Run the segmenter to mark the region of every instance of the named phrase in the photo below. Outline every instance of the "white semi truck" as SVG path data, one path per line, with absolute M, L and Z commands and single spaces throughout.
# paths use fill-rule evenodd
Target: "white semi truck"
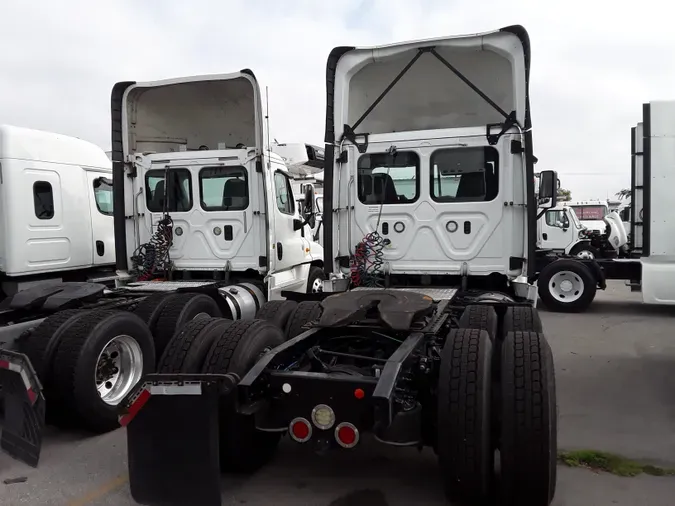
M 17 199 L 20 191 L 28 191 L 20 209 L 28 215 L 26 233 L 42 220 L 56 225 L 41 227 L 54 236 L 56 253 L 66 257 L 63 242 L 88 241 L 104 227 L 74 229 L 71 223 L 58 222 L 74 200 L 91 201 L 91 212 L 99 206 L 114 223 L 114 246 L 110 236 L 103 250 L 109 261 L 115 261 L 117 286 L 110 289 L 96 282 L 41 284 L 7 298 L 0 313 L 0 384 L 5 406 L 5 422 L 0 445 L 6 451 L 34 465 L 38 462 L 45 420 L 63 426 L 78 426 L 100 433 L 118 427 L 118 405 L 140 378 L 168 360 L 173 334 L 206 318 L 225 316 L 230 321 L 266 318 L 283 328 L 298 304 L 284 299 L 286 292 L 311 293 L 322 292 L 324 254 L 320 245 L 312 240 L 308 223 L 314 215 L 314 198 L 308 198 L 299 209 L 285 163 L 264 141 L 259 88 L 251 70 L 231 74 L 193 77 L 146 83 L 120 82 L 112 90 L 112 183 L 95 172 L 58 172 L 45 163 L 11 175 L 3 158 L 4 186 L 14 185 L 10 196 Z M 110 162 L 103 151 L 96 151 L 104 168 Z M 111 186 L 112 195 L 94 194 Z M 37 186 L 35 199 L 31 198 L 31 186 Z
M 672 230 L 675 223 L 671 218 L 671 189 L 675 184 L 675 101 L 653 101 L 643 105 L 643 120 L 632 129 L 631 170 L 630 237 L 626 258 L 604 259 L 559 259 L 552 257 L 540 257 L 539 262 L 538 290 L 543 303 L 552 310 L 574 312 L 583 311 L 590 306 L 598 288 L 605 289 L 607 279 L 625 280 L 632 290 L 641 292 L 644 304 L 675 305 L 675 235 Z
M 218 318 L 199 321 L 171 339 L 176 351 L 154 374 L 146 375 L 122 403 L 120 414 L 127 434 L 130 492 L 138 503 L 220 505 L 223 494 L 221 472 L 252 473 L 273 458 L 282 434 L 321 453 L 334 449 L 348 452 L 359 446 L 368 432 L 381 444 L 433 448 L 438 455 L 443 486 L 452 503 L 483 505 L 496 496 L 502 505 L 549 506 L 554 496 L 556 480 L 557 417 L 553 356 L 534 305 L 538 294 L 529 279 L 536 275 L 536 218 L 539 199 L 556 206 L 557 175 L 544 171 L 538 199 L 535 195 L 529 93 L 530 43 L 524 28 L 514 26 L 488 33 L 363 48 L 338 47 L 328 56 L 324 186 L 324 268 L 329 275 L 320 294 L 291 295 L 302 300 L 285 330 L 264 320 L 234 321 Z M 501 475 L 498 487 L 493 475 L 497 453 Z M 201 353 L 204 339 L 214 339 L 205 357 Z M 193 358 L 186 366 L 181 349 Z
M 2 298 L 12 296 L 21 290 L 35 286 L 66 281 L 82 281 L 91 280 L 111 282 L 114 278 L 115 251 L 114 246 L 111 162 L 100 147 L 80 139 L 56 133 L 0 124 L 0 250 L 0 278 Z

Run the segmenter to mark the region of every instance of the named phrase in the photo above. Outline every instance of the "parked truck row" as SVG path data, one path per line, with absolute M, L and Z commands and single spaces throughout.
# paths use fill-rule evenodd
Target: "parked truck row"
M 221 504 L 221 472 L 253 473 L 271 459 L 283 434 L 320 452 L 354 449 L 367 433 L 383 444 L 432 448 L 437 453 L 446 495 L 452 501 L 478 505 L 496 499 L 503 505 L 550 506 L 556 487 L 557 415 L 553 356 L 536 309 L 537 286 L 554 287 L 607 261 L 624 266 L 642 259 L 569 258 L 536 250 L 543 233 L 538 219 L 557 209 L 558 174 L 542 170 L 536 192 L 529 96 L 530 42 L 524 27 L 510 26 L 492 32 L 366 48 L 337 47 L 327 57 L 323 196 L 318 210 L 315 185 L 307 183 L 299 203 L 284 159 L 265 140 L 260 89 L 252 71 L 142 83 L 120 82 L 112 88 L 112 195 L 117 286 L 112 289 L 96 283 L 68 283 L 30 288 L 8 298 L 0 315 L 0 382 L 6 405 L 1 447 L 31 465 L 38 465 L 45 421 L 103 431 L 126 426 L 131 495 L 141 504 Z M 321 215 L 323 246 L 315 242 L 317 210 Z

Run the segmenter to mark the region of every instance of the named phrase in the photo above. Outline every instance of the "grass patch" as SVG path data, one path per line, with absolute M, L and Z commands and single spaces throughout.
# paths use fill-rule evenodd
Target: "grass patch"
M 675 476 L 675 469 L 663 468 L 651 465 L 644 465 L 624 457 L 606 452 L 591 450 L 577 450 L 579 451 L 560 452 L 558 457 L 560 462 L 570 467 L 582 467 L 607 472 L 618 476 L 627 477 L 633 477 L 644 473 L 645 474 L 656 476 Z

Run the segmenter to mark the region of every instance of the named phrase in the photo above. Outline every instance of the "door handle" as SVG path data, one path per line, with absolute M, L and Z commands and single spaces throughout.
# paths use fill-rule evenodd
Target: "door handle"
M 542 236 L 544 240 L 547 240 L 547 233 L 543 233 Z
M 283 247 L 282 243 L 278 242 L 277 243 L 277 257 L 279 261 L 281 261 L 283 257 Z
M 97 251 L 98 256 L 104 256 L 105 252 L 105 246 L 103 241 L 97 240 L 95 244 L 96 248 L 96 253 Z

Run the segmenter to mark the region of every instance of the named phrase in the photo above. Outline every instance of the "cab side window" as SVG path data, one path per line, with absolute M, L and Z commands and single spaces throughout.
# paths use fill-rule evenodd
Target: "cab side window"
M 569 227 L 569 221 L 566 214 L 561 210 L 553 210 L 551 211 L 547 211 L 545 215 L 545 220 L 547 225 L 552 227 L 565 228 Z
M 289 178 L 281 172 L 276 172 L 274 176 L 275 190 L 277 207 L 281 213 L 292 215 L 295 213 L 295 204 L 291 184 Z
M 33 185 L 33 191 L 34 211 L 37 218 L 41 220 L 48 220 L 54 218 L 54 199 L 52 186 L 49 182 L 43 181 L 36 181 Z
M 98 211 L 103 214 L 109 216 L 113 216 L 113 202 L 112 181 L 103 177 L 101 177 L 94 180 L 93 185 L 95 201 Z

